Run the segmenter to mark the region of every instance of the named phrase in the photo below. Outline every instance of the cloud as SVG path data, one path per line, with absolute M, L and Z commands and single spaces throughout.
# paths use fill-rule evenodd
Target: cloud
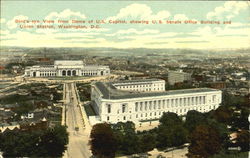
M 52 12 L 47 16 L 44 18 L 47 20 L 52 20 L 61 19 L 70 18 L 72 19 L 74 16 L 74 18 L 78 18 L 85 19 L 86 17 L 85 15 L 80 12 L 75 12 L 70 10 L 70 9 L 67 9 L 63 10 L 64 11 L 57 13 L 59 12 Z M 69 20 L 71 19 L 67 19 Z
M 124 8 L 120 9 L 119 13 L 115 16 L 114 16 L 107 18 L 108 20 L 127 19 L 131 19 L 148 20 L 163 20 L 168 18 L 169 16 L 170 18 L 170 13 L 167 11 L 162 10 L 155 14 L 153 14 L 153 12 L 150 7 L 145 4 L 139 4 L 135 3 L 130 5 L 129 5 Z
M 191 41 L 177 41 L 174 43 L 206 43 L 210 41 L 193 41 L 189 40 Z
M 97 35 L 99 34 L 97 33 L 78 33 L 74 32 L 76 33 L 69 33 L 71 34 L 65 33 L 61 33 L 53 34 L 52 36 L 57 39 L 65 39 L 63 40 L 70 39 L 74 39 L 89 38 L 94 38 L 96 34 Z
M 188 33 L 180 33 L 172 37 L 176 38 L 180 38 L 179 37 L 183 38 L 196 37 L 200 37 L 200 35 L 196 34 L 196 35 Z
M 144 44 L 149 44 L 152 45 L 150 44 L 155 45 L 164 44 L 168 44 L 170 42 L 149 42 Z
M 225 19 L 225 17 L 228 21 L 229 20 L 234 17 L 234 16 L 239 14 L 240 11 L 245 10 L 248 8 L 249 8 L 249 6 L 248 2 L 242 1 L 236 2 L 238 1 L 227 1 L 229 2 L 225 2 L 223 6 L 217 7 L 214 9 L 214 11 L 207 13 L 207 19 L 211 20 L 216 19 Z
M 7 30 L 0 30 L 0 34 L 3 35 L 8 35 L 10 32 Z
M 65 41 L 68 43 L 91 43 L 95 44 L 103 42 L 106 42 L 106 39 L 102 38 L 95 38 L 91 39 L 85 38 L 81 38 L 83 39 L 72 39 Z
M 16 19 L 17 20 L 28 20 L 28 17 L 23 15 L 17 15 L 19 16 L 15 16 L 11 21 L 10 19 L 7 23 L 7 25 L 9 29 L 13 29 L 17 27 Z
M 89 29 L 78 29 L 70 28 L 65 30 L 68 30 L 66 31 L 75 32 L 86 32 L 95 34 L 99 34 L 101 32 L 107 32 L 111 30 L 112 29 L 106 28 L 93 29 L 87 28 Z
M 0 18 L 0 23 L 5 23 L 6 21 L 6 19 L 4 18 Z
M 58 30 L 54 29 L 36 29 L 36 33 L 45 34 L 52 34 L 58 32 Z
M 129 28 L 131 29 L 123 30 L 119 30 L 115 33 L 111 34 L 106 34 L 106 36 L 111 36 L 122 35 L 127 34 L 131 34 L 135 35 L 134 34 L 138 35 L 149 34 L 155 34 L 159 33 L 159 30 L 147 29 L 145 29 L 141 31 L 139 31 L 133 28 Z
M 244 23 L 236 22 L 231 23 L 233 24 L 227 25 L 227 28 L 237 28 L 235 29 L 244 28 L 249 28 L 250 27 L 250 23 Z
M 249 35 L 248 39 L 250 36 L 250 27 L 240 28 L 232 28 L 230 27 L 220 28 L 219 27 L 214 29 L 216 29 L 216 35 L 219 36 L 242 36 L 242 37 L 247 35 L 248 37 Z
M 205 37 L 209 36 L 213 36 L 215 33 L 215 29 L 213 29 L 213 28 L 209 26 L 204 26 L 206 27 L 200 27 L 196 29 L 196 30 L 189 34 L 199 36 L 205 36 Z
M 189 20 L 187 16 L 184 14 L 176 14 L 175 16 L 174 14 L 174 19 L 172 20 L 178 21 L 178 20 L 182 21 Z
M 133 34 L 121 36 L 119 36 L 116 38 L 123 39 L 131 39 L 145 41 L 145 40 L 160 39 L 167 39 L 175 36 L 179 34 L 175 32 L 161 32 L 163 33 L 147 34 L 135 34 L 137 35 Z

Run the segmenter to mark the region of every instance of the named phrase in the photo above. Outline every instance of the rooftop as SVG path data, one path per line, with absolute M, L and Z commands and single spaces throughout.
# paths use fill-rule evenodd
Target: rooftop
M 80 65 L 84 65 L 83 61 L 79 60 L 55 60 L 54 63 L 54 65 L 61 66 L 70 66 L 74 65 L 79 66 Z
M 119 81 L 111 82 L 111 84 L 116 84 L 129 83 L 136 83 L 145 82 L 143 83 L 148 82 L 161 81 L 165 81 L 161 79 L 145 79 L 147 80 L 143 79 L 145 80 L 127 80 Z
M 100 91 L 102 94 L 104 99 L 122 99 L 139 98 L 148 97 L 163 96 L 170 95 L 187 94 L 192 93 L 211 92 L 215 92 L 220 90 L 209 88 L 200 88 L 188 89 L 176 90 L 172 90 L 161 92 L 145 92 L 129 91 L 125 91 L 116 89 L 112 84 L 113 83 L 103 82 L 97 82 L 93 84 L 97 87 Z

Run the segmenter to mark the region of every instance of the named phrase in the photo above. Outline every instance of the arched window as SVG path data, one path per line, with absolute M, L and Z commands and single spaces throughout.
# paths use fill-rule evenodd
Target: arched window
M 67 72 L 67 76 L 71 76 L 71 70 L 68 70 Z
M 72 73 L 73 76 L 76 76 L 76 70 L 73 70 Z
M 66 71 L 64 69 L 62 72 L 62 76 L 66 76 Z

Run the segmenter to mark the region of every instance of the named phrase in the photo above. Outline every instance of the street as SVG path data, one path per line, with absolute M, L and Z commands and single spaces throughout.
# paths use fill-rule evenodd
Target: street
M 89 148 L 90 148 L 88 144 L 90 131 L 89 127 L 85 128 L 85 124 L 86 120 L 84 121 L 81 114 L 80 108 L 78 104 L 77 96 L 74 83 L 66 83 L 64 93 L 65 91 L 65 96 L 66 116 L 66 120 L 67 130 L 69 133 L 69 141 L 68 148 L 64 155 L 65 158 L 88 158 L 91 156 L 91 152 Z

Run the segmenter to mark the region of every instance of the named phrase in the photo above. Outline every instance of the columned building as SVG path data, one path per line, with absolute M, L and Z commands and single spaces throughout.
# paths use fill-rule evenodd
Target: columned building
M 181 116 L 185 116 L 189 110 L 196 110 L 200 112 L 207 112 L 211 110 L 215 109 L 219 107 L 221 103 L 222 92 L 219 90 L 208 88 L 201 88 L 165 91 L 165 86 L 164 88 L 161 86 L 165 85 L 165 81 L 156 79 L 155 80 L 151 79 L 152 80 L 131 81 L 123 82 L 125 81 L 117 82 L 98 82 L 92 83 L 91 96 L 92 104 L 96 112 L 99 116 L 97 121 L 102 122 L 106 122 L 115 123 L 120 122 L 132 121 L 136 124 L 146 121 L 156 120 L 160 118 L 164 112 L 172 112 L 176 113 Z M 143 87 L 143 90 L 139 90 L 138 91 L 139 87 Z M 158 87 L 154 88 L 151 87 Z
M 110 70 L 108 66 L 90 65 L 84 65 L 83 61 L 79 60 L 56 60 L 54 63 L 54 65 L 37 65 L 29 67 L 26 67 L 25 72 L 25 76 L 32 77 L 42 77 L 61 76 L 101 76 L 108 75 L 110 74 Z

